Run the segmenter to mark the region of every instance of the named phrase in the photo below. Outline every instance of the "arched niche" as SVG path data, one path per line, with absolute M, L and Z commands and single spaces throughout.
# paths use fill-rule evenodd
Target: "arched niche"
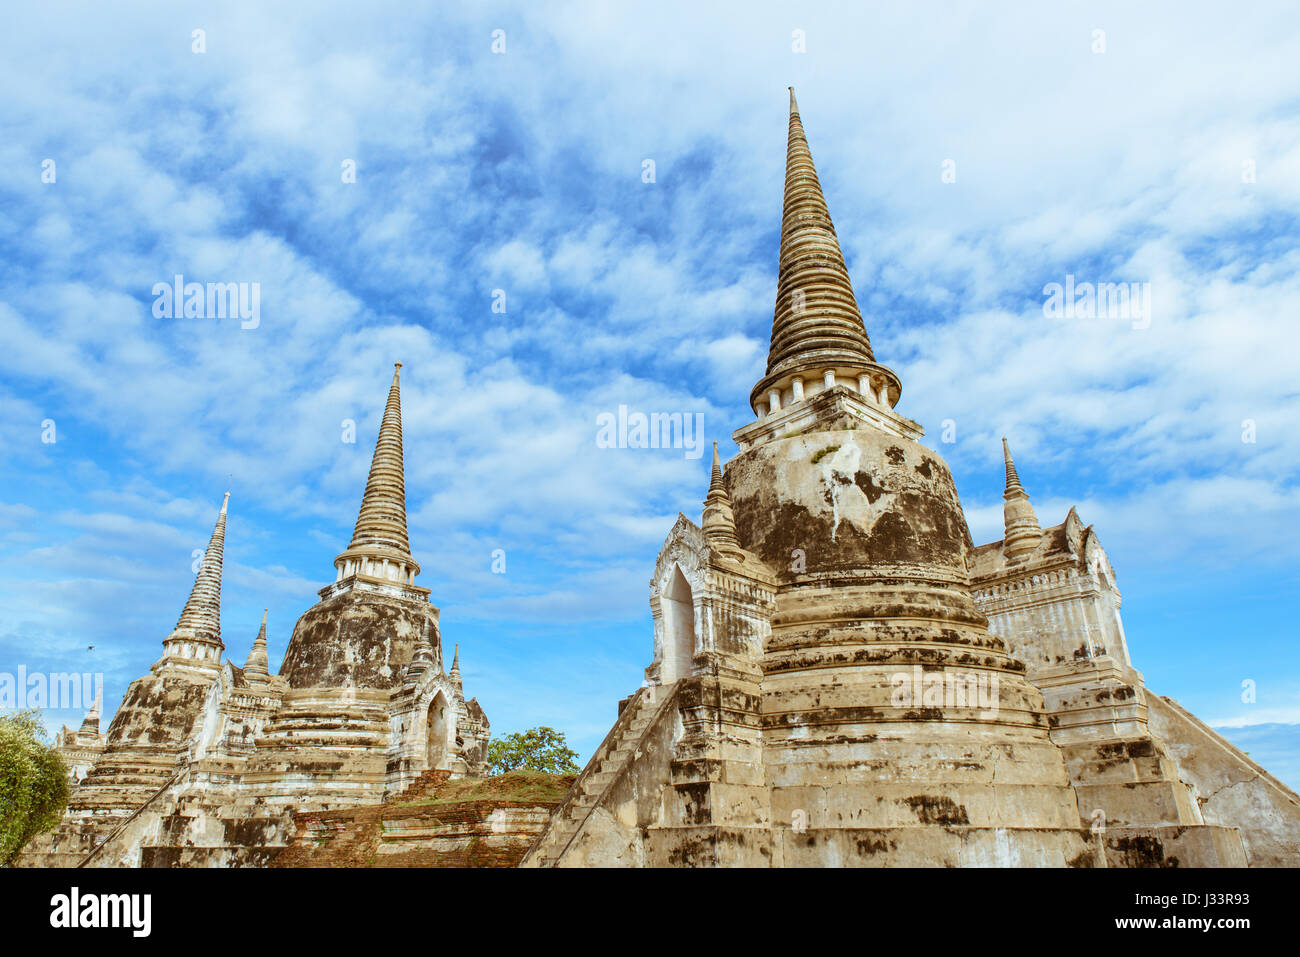
M 447 768 L 449 764 L 448 742 L 451 717 L 449 710 L 449 704 L 444 694 L 440 691 L 431 702 L 427 714 L 427 750 L 428 770 Z
M 663 623 L 663 658 L 661 672 L 664 683 L 675 681 L 689 674 L 692 668 L 696 644 L 694 599 L 691 587 L 679 565 L 674 564 L 666 585 L 660 594 Z

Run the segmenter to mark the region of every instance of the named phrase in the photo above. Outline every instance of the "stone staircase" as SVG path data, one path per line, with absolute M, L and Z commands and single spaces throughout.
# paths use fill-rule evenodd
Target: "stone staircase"
M 135 773 L 124 773 L 115 768 L 93 771 L 72 793 L 63 819 L 55 830 L 35 837 L 20 855 L 18 867 L 69 867 L 96 866 L 93 861 L 108 843 L 134 822 L 166 792 L 178 778 L 173 768 L 138 769 Z
M 521 867 L 551 867 L 557 862 L 603 797 L 633 759 L 639 742 L 658 714 L 660 701 L 655 697 L 655 689 L 642 687 L 628 700 L 611 730 L 573 785 L 566 799 L 553 813 L 546 829 L 521 863 Z

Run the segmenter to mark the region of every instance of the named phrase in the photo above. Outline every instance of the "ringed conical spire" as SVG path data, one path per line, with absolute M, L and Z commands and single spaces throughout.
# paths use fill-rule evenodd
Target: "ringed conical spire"
M 1006 481 L 1004 493 L 1004 527 L 1003 553 L 1010 560 L 1014 561 L 1034 551 L 1042 540 L 1042 532 L 1028 496 L 1020 482 L 1005 436 L 1002 440 Z
M 354 549 L 367 546 L 396 551 L 409 558 L 410 552 L 406 521 L 400 392 L 400 361 L 395 369 L 357 521 L 349 548 Z
M 901 391 L 896 375 L 876 362 L 806 138 L 794 92 L 791 87 L 788 140 L 776 302 L 766 374 L 751 392 L 751 405 L 761 416 L 817 392 L 841 384 L 891 408 Z
M 245 673 L 249 674 L 265 676 L 269 675 L 269 663 L 267 649 L 267 617 L 268 609 L 265 608 L 260 628 L 245 663 L 244 668 Z
M 786 170 L 776 303 L 767 372 L 795 365 L 806 352 L 815 351 L 830 359 L 832 351 L 848 361 L 874 362 L 874 357 L 806 138 L 794 93 L 791 87 Z
M 713 447 L 711 482 L 704 504 L 702 523 L 702 530 L 707 543 L 718 550 L 736 557 L 742 552 L 736 529 L 733 510 L 721 469 L 716 440 Z
M 95 698 L 90 709 L 84 717 L 79 733 L 84 734 L 98 734 L 101 720 L 102 702 L 102 685 L 97 685 Z
M 218 660 L 223 646 L 220 634 L 220 602 L 226 521 L 230 492 L 227 491 L 208 545 L 203 554 L 198 572 L 188 600 L 173 631 L 164 641 L 165 657 L 195 658 L 212 661 Z
M 1024 494 L 1024 489 L 1020 482 L 1013 460 L 1009 451 L 1007 439 L 1003 436 L 1002 443 L 1004 458 L 1005 482 L 1005 489 L 1004 494 L 1018 491 Z
M 420 569 L 410 553 L 406 515 L 400 389 L 400 371 L 402 364 L 397 361 L 361 505 L 349 547 L 335 559 L 339 580 L 355 574 L 410 584 Z

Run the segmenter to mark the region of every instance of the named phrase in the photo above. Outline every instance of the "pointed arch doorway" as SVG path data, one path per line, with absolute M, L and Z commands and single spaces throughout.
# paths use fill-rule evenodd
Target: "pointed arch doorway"
M 661 671 L 664 682 L 673 682 L 689 674 L 692 668 L 696 642 L 693 592 L 679 565 L 674 565 L 667 587 L 661 594 L 664 631 L 663 662 Z
M 427 713 L 427 757 L 429 770 L 446 768 L 448 764 L 448 754 L 447 743 L 449 735 L 448 701 L 441 691 L 433 698 Z

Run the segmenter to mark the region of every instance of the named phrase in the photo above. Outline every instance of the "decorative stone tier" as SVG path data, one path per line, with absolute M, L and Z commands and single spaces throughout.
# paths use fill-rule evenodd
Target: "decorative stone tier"
M 802 394 L 778 408 L 767 412 L 757 421 L 734 432 L 733 437 L 742 452 L 768 441 L 806 432 L 869 428 L 902 438 L 919 439 L 924 432 L 918 424 L 897 413 L 886 404 L 881 404 L 840 383 L 813 394 Z
M 320 810 L 376 803 L 383 798 L 386 778 L 386 755 L 390 744 L 389 691 L 371 689 L 311 687 L 291 689 L 285 694 L 281 708 L 269 719 L 256 740 L 256 752 L 248 758 L 242 781 L 263 803 L 301 810 Z

